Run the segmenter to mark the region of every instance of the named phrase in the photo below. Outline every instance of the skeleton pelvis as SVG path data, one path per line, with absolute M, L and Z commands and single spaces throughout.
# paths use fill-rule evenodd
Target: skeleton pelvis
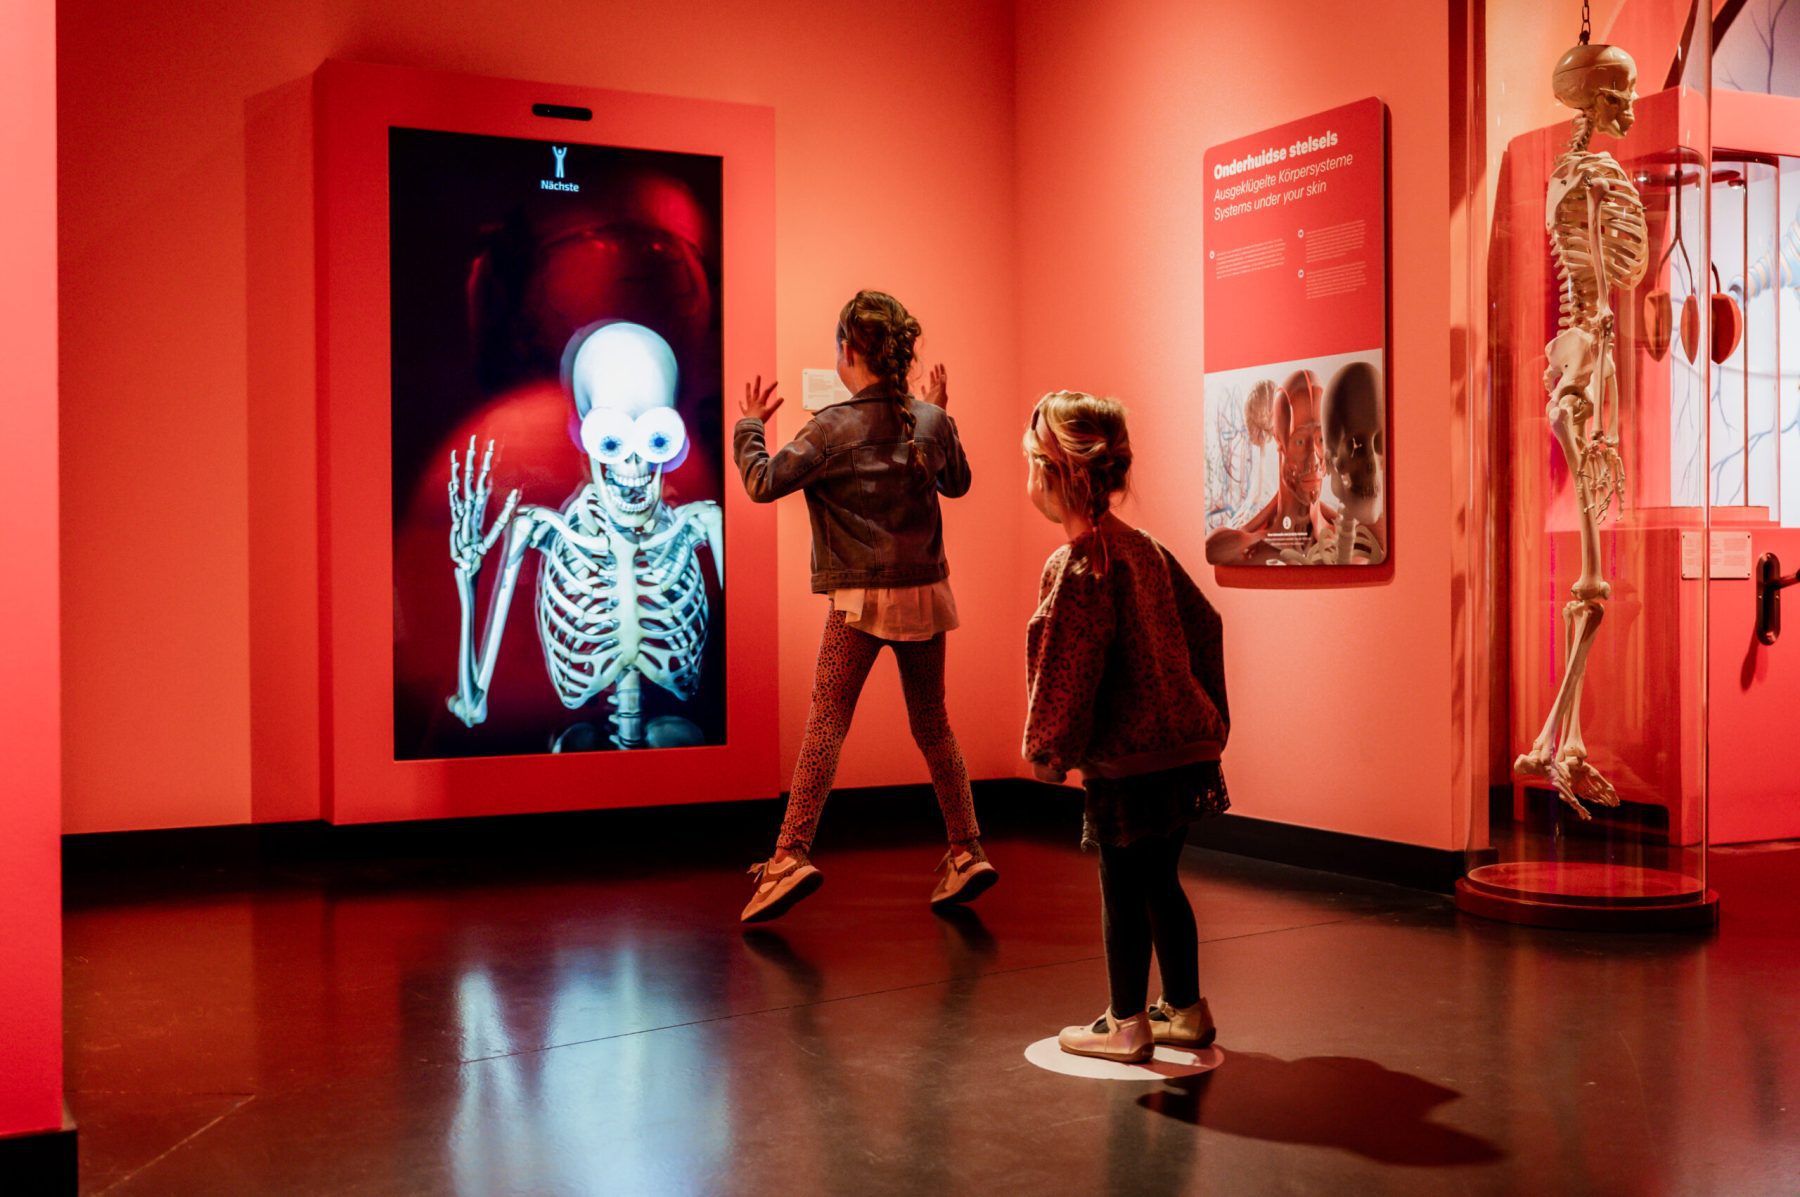
M 1585 328 L 1575 326 L 1563 330 L 1546 345 L 1547 366 L 1544 376 L 1544 386 L 1558 398 L 1571 390 L 1587 391 L 1600 358 L 1598 338 Z

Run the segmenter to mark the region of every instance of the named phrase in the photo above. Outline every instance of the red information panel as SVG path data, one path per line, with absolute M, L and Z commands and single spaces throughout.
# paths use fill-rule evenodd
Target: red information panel
M 773 111 L 766 108 L 330 62 L 317 77 L 326 815 L 338 823 L 739 799 L 778 793 L 775 720 L 766 694 L 775 670 L 772 513 L 752 506 L 728 468 L 726 380 L 766 372 L 773 355 Z
M 1386 108 L 1371 98 L 1214 147 L 1204 158 L 1209 198 L 1206 211 L 1205 380 L 1207 556 L 1224 584 L 1251 585 L 1352 580 L 1339 566 L 1382 567 L 1391 557 L 1388 508 L 1388 293 Z

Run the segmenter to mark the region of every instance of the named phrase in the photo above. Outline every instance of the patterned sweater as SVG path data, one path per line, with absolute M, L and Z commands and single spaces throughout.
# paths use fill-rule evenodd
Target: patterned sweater
M 1023 751 L 1027 760 L 1061 771 L 1080 769 L 1088 779 L 1135 776 L 1218 759 L 1228 736 L 1229 712 L 1224 681 L 1221 618 L 1177 560 L 1148 534 L 1116 523 L 1053 552 L 1042 575 L 1039 604 L 1028 631 L 1028 712 Z M 1104 535 L 1111 562 L 1104 576 L 1097 574 L 1092 556 L 1097 535 Z

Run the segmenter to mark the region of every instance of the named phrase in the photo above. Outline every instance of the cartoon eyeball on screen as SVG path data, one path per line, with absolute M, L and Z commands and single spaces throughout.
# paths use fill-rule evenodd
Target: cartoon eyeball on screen
M 608 466 L 618 465 L 634 454 L 649 464 L 660 466 L 678 465 L 687 446 L 685 426 L 678 412 L 671 408 L 653 408 L 634 421 L 615 409 L 595 408 L 581 422 L 581 440 L 585 449 L 592 458 Z
M 656 408 L 645 412 L 635 422 L 634 429 L 637 452 L 646 461 L 655 465 L 666 465 L 681 455 L 686 445 L 686 431 L 680 415 L 673 408 Z
M 595 408 L 581 422 L 581 438 L 583 446 L 591 457 L 607 465 L 618 465 L 631 455 L 634 436 L 633 422 L 621 412 L 608 408 Z

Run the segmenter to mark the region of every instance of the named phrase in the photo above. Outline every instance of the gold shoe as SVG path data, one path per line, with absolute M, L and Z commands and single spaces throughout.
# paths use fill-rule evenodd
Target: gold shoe
M 818 889 L 823 882 L 823 875 L 810 861 L 805 852 L 791 849 L 789 858 L 778 865 L 772 860 L 753 865 L 748 871 L 757 881 L 755 892 L 740 917 L 742 923 L 752 923 L 771 920 L 780 916 L 802 899 Z
M 1060 1049 L 1071 1054 L 1128 1063 L 1139 1063 L 1149 1061 L 1154 1053 L 1155 1043 L 1149 1018 L 1145 1012 L 1141 1012 L 1122 1022 L 1114 1018 L 1110 1009 L 1090 1026 L 1076 1026 L 1064 1028 L 1058 1036 Z
M 1211 1046 L 1216 1039 L 1217 1031 L 1207 1000 L 1203 998 L 1193 1006 L 1181 1009 L 1174 1008 L 1161 997 L 1147 1012 L 1155 1042 L 1184 1047 L 1203 1049 Z
M 968 852 L 958 854 L 954 849 L 948 850 L 937 867 L 941 874 L 930 898 L 930 905 L 969 903 L 993 886 L 999 879 L 999 872 L 988 860 L 979 843 L 973 843 Z

